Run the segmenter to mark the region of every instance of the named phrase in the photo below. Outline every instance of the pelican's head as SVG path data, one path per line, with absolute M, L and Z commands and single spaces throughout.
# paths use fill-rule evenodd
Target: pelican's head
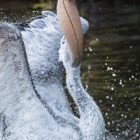
M 89 28 L 89 22 L 85 19 L 82 17 L 80 17 L 82 28 L 82 32 L 83 36 L 86 34 Z
M 83 41 L 82 28 L 84 33 L 85 32 L 87 28 L 83 28 L 82 27 L 81 23 L 79 14 L 76 4 L 75 0 L 58 0 L 57 6 L 57 10 L 58 20 L 61 28 L 64 34 L 67 41 L 67 44 L 70 56 L 70 62 L 73 67 L 78 66 L 80 62 L 83 54 Z M 81 19 L 82 20 L 83 20 L 83 23 L 87 25 L 87 23 L 84 19 Z
M 69 47 L 71 46 L 69 46 L 67 41 L 64 35 L 62 39 L 61 38 L 59 53 L 59 62 L 60 60 L 63 64 L 65 68 L 66 68 L 71 65 L 71 58 L 72 56 L 70 52 L 69 51 Z M 81 17 L 80 20 L 81 18 L 82 28 L 82 32 L 83 36 L 86 34 L 89 28 L 89 24 L 88 21 Z M 75 67 L 79 66 L 80 65 L 76 65 Z

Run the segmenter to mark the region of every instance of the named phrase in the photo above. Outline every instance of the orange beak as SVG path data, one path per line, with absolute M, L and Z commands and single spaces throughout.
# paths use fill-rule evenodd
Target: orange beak
M 82 57 L 83 51 L 83 41 L 82 28 L 79 13 L 76 4 L 75 0 L 58 0 L 57 6 L 57 10 L 58 20 L 60 24 L 60 28 L 61 27 L 67 41 L 70 54 L 70 58 L 71 64 L 73 67 L 79 65 L 80 62 Z

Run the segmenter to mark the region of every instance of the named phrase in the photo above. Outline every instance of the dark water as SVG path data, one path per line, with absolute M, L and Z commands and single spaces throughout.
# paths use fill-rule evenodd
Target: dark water
M 82 73 L 81 77 L 83 82 L 86 89 L 94 98 L 100 107 L 102 111 L 106 121 L 106 127 L 112 134 L 125 140 L 140 140 L 140 4 L 130 4 L 122 2 L 116 2 L 112 1 L 110 2 L 100 1 L 96 2 L 91 2 L 81 3 L 79 7 L 81 14 L 86 17 L 90 24 L 90 29 L 85 39 L 85 48 L 83 61 L 82 66 Z M 40 4 L 17 2 L 19 3 L 4 3 L 0 2 L 0 21 L 22 21 L 38 14 L 39 14 L 42 9 L 53 9 L 54 11 L 55 4 L 49 0 L 47 8 L 44 7 L 44 3 Z M 40 8 L 38 10 L 32 8 Z

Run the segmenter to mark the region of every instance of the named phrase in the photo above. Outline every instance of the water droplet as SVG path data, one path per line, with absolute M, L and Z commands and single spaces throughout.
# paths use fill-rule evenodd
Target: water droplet
M 114 89 L 114 87 L 111 87 L 112 92 Z
M 112 75 L 113 77 L 117 76 L 114 72 Z
M 109 99 L 109 96 L 106 96 L 106 99 Z
M 114 108 L 115 106 L 113 103 L 111 107 Z

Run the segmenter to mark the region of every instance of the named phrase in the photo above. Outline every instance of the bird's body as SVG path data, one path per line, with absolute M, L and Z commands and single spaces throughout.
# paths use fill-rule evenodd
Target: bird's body
M 69 140 L 81 140 L 82 135 L 78 127 L 73 126 L 73 124 L 68 123 L 64 123 L 61 119 L 58 124 L 55 117 L 49 112 L 54 111 L 47 105 L 45 107 L 37 96 L 32 84 L 26 60 L 25 52 L 23 48 L 23 42 L 20 33 L 17 28 L 12 25 L 5 23 L 1 23 L 0 26 L 0 82 L 1 80 L 0 87 L 0 139 L 3 140 L 52 140 L 56 139 L 65 140 L 66 137 Z
M 71 110 L 62 84 L 63 66 L 58 60 L 58 51 L 60 47 L 60 41 L 63 35 L 58 24 L 56 14 L 50 12 L 46 12 L 40 17 L 21 24 L 16 24 L 21 31 L 22 36 L 20 35 L 20 31 L 13 25 L 5 23 L 0 24 L 0 98 L 0 139 L 3 140 L 63 140 L 103 140 L 104 136 L 104 121 L 100 110 L 91 98 L 84 90 L 79 79 L 79 69 L 72 70 L 69 64 L 65 68 L 67 72 L 67 85 L 71 94 L 79 109 L 80 115 L 80 119 L 76 118 L 73 114 Z M 88 22 L 81 18 L 82 23 L 83 33 L 87 32 L 88 26 Z M 65 57 L 67 53 L 65 54 L 60 53 L 60 55 Z M 65 53 L 65 49 L 61 52 Z M 27 58 L 25 57 L 27 52 Z M 28 57 L 28 63 L 26 62 Z
M 15 24 L 21 30 L 22 38 L 18 29 L 12 25 L 5 23 L 0 23 L 0 29 L 4 32 L 0 32 L 0 80 L 2 81 L 0 84 L 0 136 L 1 140 L 40 140 L 49 140 L 56 139 L 65 140 L 67 137 L 67 140 L 82 140 L 82 133 L 78 125 L 76 117 L 72 113 L 70 108 L 63 88 L 62 81 L 62 75 L 63 69 L 62 65 L 58 60 L 58 51 L 60 47 L 59 42 L 62 36 L 62 32 L 60 31 L 58 23 L 57 24 L 56 14 L 47 12 L 45 16 L 48 15 L 54 18 L 55 22 L 53 21 L 42 18 L 42 21 L 50 25 L 42 25 L 41 19 L 34 20 L 27 25 L 26 23 L 20 24 Z M 44 34 L 40 33 L 45 27 L 49 27 L 45 30 Z M 26 49 L 29 66 L 27 63 L 26 54 L 24 49 Z M 83 24 L 83 28 L 87 28 L 84 22 Z M 50 33 L 47 29 L 51 29 Z M 32 76 L 33 80 L 32 84 L 31 76 Z M 56 23 L 56 27 L 54 26 Z M 54 37 L 54 39 L 50 39 Z M 30 74 L 31 69 L 31 75 Z

